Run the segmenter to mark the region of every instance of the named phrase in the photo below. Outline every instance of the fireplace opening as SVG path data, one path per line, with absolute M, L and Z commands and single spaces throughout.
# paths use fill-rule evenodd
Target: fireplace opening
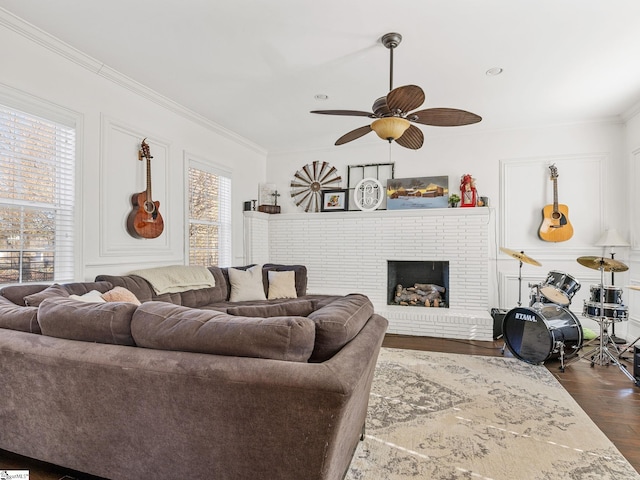
M 394 305 L 449 308 L 449 261 L 394 261 L 388 260 L 388 305 Z

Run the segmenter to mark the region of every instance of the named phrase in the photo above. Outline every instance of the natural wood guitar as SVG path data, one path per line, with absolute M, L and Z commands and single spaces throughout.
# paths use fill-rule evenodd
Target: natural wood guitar
M 153 158 L 150 154 L 150 149 L 145 138 L 142 142 L 138 155 L 138 159 L 142 161 L 143 157 L 146 158 L 146 190 L 132 195 L 131 200 L 133 208 L 127 219 L 127 230 L 129 234 L 136 238 L 155 238 L 162 234 L 164 227 L 163 219 L 159 211 L 159 201 L 152 201 L 151 176 L 151 164 L 150 160 Z
M 542 211 L 543 219 L 539 229 L 539 236 L 542 240 L 552 242 L 560 242 L 569 240 L 573 235 L 573 228 L 568 217 L 568 206 L 563 204 L 558 204 L 557 181 L 558 176 L 557 168 L 553 165 L 549 166 L 551 173 L 551 179 L 553 183 L 554 202 L 544 207 Z

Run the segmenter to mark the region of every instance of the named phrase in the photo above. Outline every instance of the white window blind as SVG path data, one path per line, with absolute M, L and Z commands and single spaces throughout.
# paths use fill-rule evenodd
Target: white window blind
M 220 266 L 231 266 L 231 178 L 218 173 L 204 165 L 191 161 L 188 169 L 189 219 L 189 265 Z
M 0 105 L 0 284 L 51 281 L 60 282 L 74 280 L 74 216 L 75 128 L 7 107 Z

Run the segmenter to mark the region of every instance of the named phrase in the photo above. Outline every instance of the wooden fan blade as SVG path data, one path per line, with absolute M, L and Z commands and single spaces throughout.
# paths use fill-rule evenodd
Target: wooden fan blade
M 387 94 L 386 101 L 388 107 L 392 113 L 402 112 L 405 113 L 420 107 L 425 101 L 425 95 L 423 91 L 419 86 L 413 85 L 406 85 L 394 89 Z
M 418 123 L 433 126 L 460 126 L 472 124 L 480 122 L 483 119 L 477 115 L 467 111 L 449 108 L 432 108 L 411 113 L 407 117 L 408 120 Z
M 318 110 L 316 111 L 310 111 L 310 113 L 319 114 L 331 115 L 352 116 L 363 116 L 368 117 L 375 118 L 375 116 L 372 112 L 368 112 L 353 110 Z M 418 107 L 413 107 L 416 108 Z
M 335 145 L 342 145 L 346 143 L 350 142 L 363 136 L 372 131 L 370 125 L 365 125 L 367 126 L 360 127 L 356 129 L 349 132 L 338 139 L 335 143 Z
M 424 140 L 424 136 L 422 132 L 417 126 L 411 125 L 404 133 L 401 137 L 395 140 L 398 144 L 406 148 L 416 150 L 422 147 Z

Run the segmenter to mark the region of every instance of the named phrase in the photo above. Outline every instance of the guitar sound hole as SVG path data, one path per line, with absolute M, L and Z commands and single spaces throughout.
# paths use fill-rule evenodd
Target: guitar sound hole
M 155 210 L 155 206 L 152 202 L 148 202 L 148 201 L 144 203 L 144 208 L 147 213 L 152 214 Z

